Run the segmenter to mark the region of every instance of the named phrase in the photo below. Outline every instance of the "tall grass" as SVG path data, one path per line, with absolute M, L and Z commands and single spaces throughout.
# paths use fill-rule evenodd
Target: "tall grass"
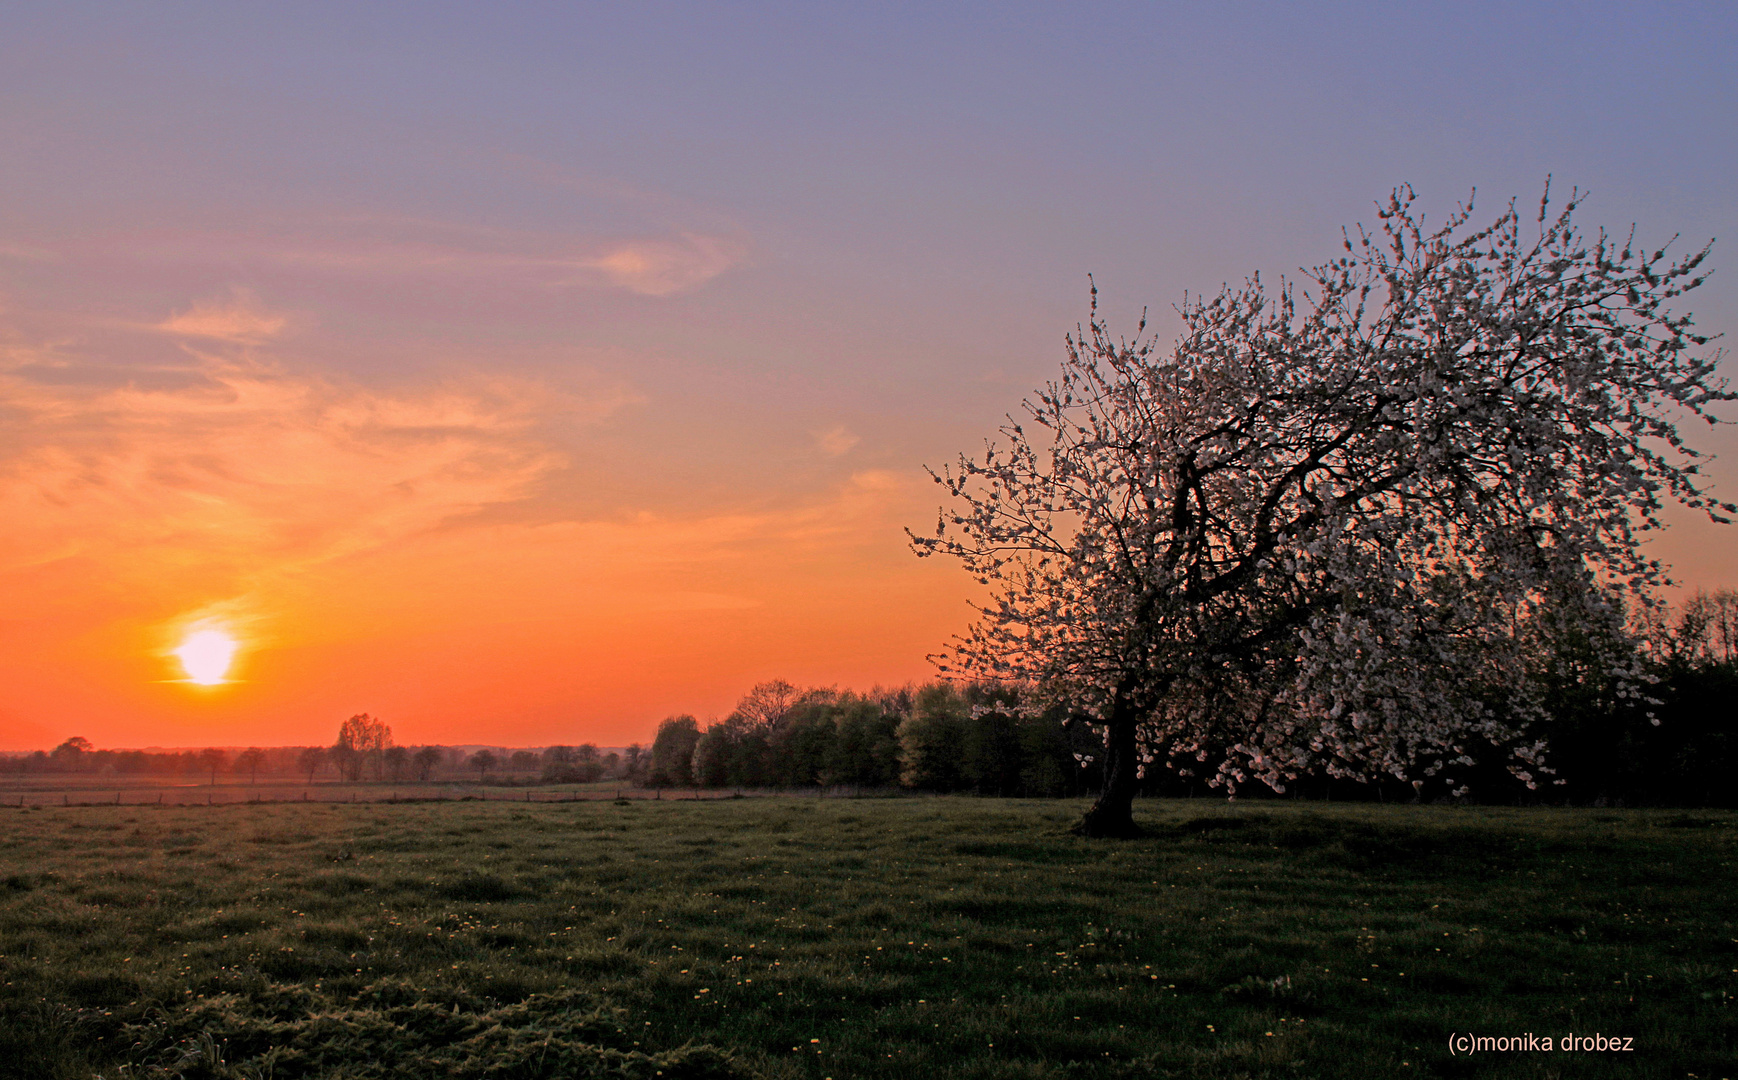
M 1729 813 L 1147 803 L 1150 839 L 1086 842 L 1066 833 L 1081 807 L 1052 801 L 759 799 L 712 802 L 91 807 L 8 810 L 0 854 L 0 1070 L 19 1077 L 868 1077 L 1729 1076 L 1738 1057 L 1737 817 Z M 1631 1036 L 1630 1054 L 1512 1053 L 1449 1057 L 1450 1032 L 1563 1034 Z

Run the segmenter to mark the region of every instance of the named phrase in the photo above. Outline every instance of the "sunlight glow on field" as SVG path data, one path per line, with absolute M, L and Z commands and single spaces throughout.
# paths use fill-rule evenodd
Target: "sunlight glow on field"
M 205 629 L 191 633 L 174 653 L 179 659 L 190 680 L 198 685 L 215 685 L 223 682 L 238 646 L 236 641 L 225 632 L 214 629 Z

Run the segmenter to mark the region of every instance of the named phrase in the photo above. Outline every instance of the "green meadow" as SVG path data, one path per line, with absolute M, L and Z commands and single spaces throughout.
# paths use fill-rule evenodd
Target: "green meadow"
M 1067 833 L 1082 805 L 961 798 L 790 798 L 704 801 L 95 806 L 0 810 L 0 1071 L 35 1078 L 736 1077 L 806 1078 L 1738 1076 L 1738 815 L 1729 813 L 1159 801 L 1139 804 L 1148 839 L 1086 842 Z M 1629 1051 L 1534 1049 L 1449 1054 L 1450 1035 L 1629 1038 Z

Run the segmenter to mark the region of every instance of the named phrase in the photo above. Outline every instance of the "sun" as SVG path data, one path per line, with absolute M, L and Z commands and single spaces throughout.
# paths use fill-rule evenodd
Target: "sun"
M 228 634 L 217 629 L 202 629 L 189 634 L 173 654 L 178 657 L 191 682 L 201 685 L 215 685 L 223 683 L 239 644 Z

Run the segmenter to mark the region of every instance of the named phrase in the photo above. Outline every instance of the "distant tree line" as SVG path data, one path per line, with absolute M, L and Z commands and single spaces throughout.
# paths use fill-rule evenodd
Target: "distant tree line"
M 1103 737 L 1086 724 L 1065 722 L 1073 711 L 1064 704 L 1041 704 L 1022 684 L 935 682 L 860 693 L 771 681 L 755 686 L 725 718 L 703 726 L 690 714 L 665 718 L 651 745 L 604 751 L 594 744 L 511 750 L 397 746 L 386 723 L 365 713 L 346 719 L 332 746 L 160 751 L 98 749 L 78 736 L 51 750 L 0 758 L 4 772 L 196 777 L 284 775 L 389 783 L 465 780 L 513 784 L 628 783 L 654 788 L 759 789 L 893 789 L 1019 797 L 1079 796 L 1095 792 L 1101 782 Z M 1501 746 L 1481 759 L 1473 747 L 1454 780 L 1364 782 L 1312 776 L 1288 785 L 1287 796 L 1350 800 L 1438 800 L 1466 787 L 1465 797 L 1482 802 L 1566 802 L 1587 805 L 1738 805 L 1738 664 L 1738 590 L 1692 595 L 1670 619 L 1659 615 L 1618 644 L 1587 631 L 1561 634 L 1535 659 L 1551 694 L 1547 783 L 1529 793 L 1507 771 Z M 1148 796 L 1216 795 L 1203 779 L 1156 758 L 1139 783 Z M 1634 647 L 1648 693 L 1627 697 L 1609 673 L 1612 648 Z M 1239 797 L 1275 797 L 1259 785 L 1249 785 Z M 1488 690 L 1490 708 L 1502 709 L 1502 687 Z
M 106 776 L 169 777 L 209 775 L 216 771 L 253 775 L 293 773 L 297 768 L 297 758 L 305 747 L 250 748 L 234 753 L 221 749 L 159 751 L 98 749 L 85 738 L 76 736 L 66 740 L 52 750 L 0 758 L 0 771 L 27 774 L 90 774 Z
M 1738 590 L 1690 596 L 1674 616 L 1631 628 L 1622 641 L 1606 640 L 1585 627 L 1558 635 L 1533 658 L 1551 693 L 1545 783 L 1529 791 L 1508 771 L 1505 747 L 1468 747 L 1467 760 L 1451 779 L 1354 781 L 1311 775 L 1288 786 L 1287 796 L 1311 799 L 1536 802 L 1594 805 L 1738 805 L 1738 681 Z M 1103 737 L 1087 725 L 1064 723 L 1075 712 L 1065 704 L 1038 705 L 1029 687 L 1008 683 L 935 683 L 860 694 L 771 682 L 755 687 L 728 716 L 703 728 L 691 715 L 663 720 L 649 753 L 632 773 L 649 787 L 755 788 L 878 787 L 1030 797 L 1071 796 L 1096 791 L 1102 779 Z M 1147 796 L 1222 796 L 1186 767 L 1154 757 L 1138 784 Z M 1611 674 L 1611 654 L 1629 648 L 1646 693 L 1629 695 Z M 1505 708 L 1502 686 L 1484 691 L 1493 713 Z M 1239 791 L 1244 798 L 1280 797 L 1257 783 Z
M 1065 729 L 1058 714 L 1019 709 L 1022 688 L 1011 685 L 958 685 L 941 682 L 859 693 L 829 689 L 800 690 L 781 680 L 757 685 L 727 717 L 702 729 L 691 715 L 674 716 L 663 721 L 643 765 L 643 782 L 649 787 L 760 788 L 906 788 L 937 792 L 968 792 L 996 796 L 1049 797 L 1085 794 L 1094 784 L 1090 732 Z
M 473 752 L 438 745 L 404 746 L 394 743 L 390 726 L 364 712 L 344 720 L 332 746 L 251 747 L 241 750 L 218 748 L 164 751 L 97 749 L 86 737 L 71 737 L 52 750 L 20 755 L 0 755 L 0 772 L 18 774 L 81 774 L 111 777 L 203 777 L 215 784 L 218 775 L 245 776 L 252 782 L 260 776 L 300 775 L 310 784 L 323 777 L 352 782 L 388 783 L 469 780 L 502 783 L 587 783 L 631 780 L 643 749 L 636 745 L 623 753 L 589 744 L 549 747 L 541 751 L 481 748 Z

